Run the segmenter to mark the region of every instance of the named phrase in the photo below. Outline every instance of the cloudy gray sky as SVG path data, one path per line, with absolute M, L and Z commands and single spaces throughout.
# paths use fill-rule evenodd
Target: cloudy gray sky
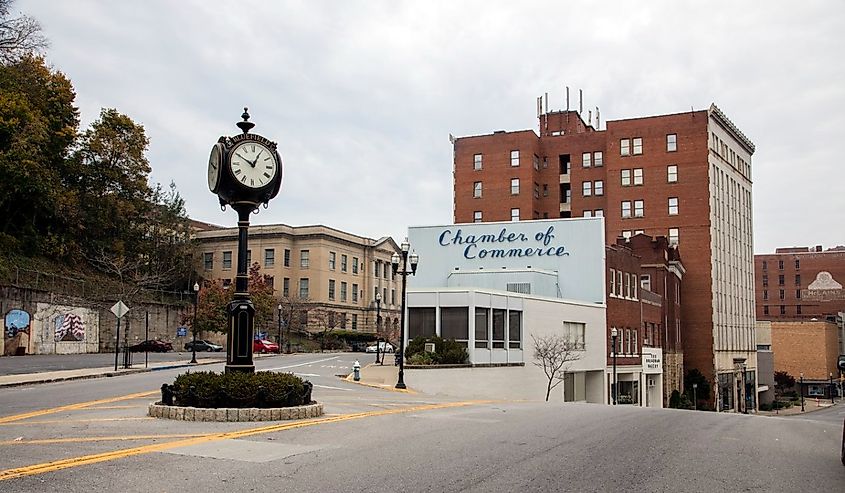
M 403 237 L 408 225 L 443 224 L 452 221 L 451 147 L 448 137 L 536 127 L 535 98 L 548 91 L 552 110 L 565 106 L 565 86 L 584 89 L 585 108 L 601 107 L 602 121 L 707 108 L 714 101 L 755 144 L 754 173 L 755 253 L 772 252 L 776 246 L 844 245 L 845 168 L 835 152 L 845 120 L 845 1 L 692 2 L 530 1 L 184 1 L 28 0 L 15 6 L 38 19 L 52 43 L 47 59 L 73 81 L 84 127 L 94 120 L 102 107 L 114 107 L 144 125 L 151 140 L 149 154 L 155 182 L 175 181 L 193 218 L 224 225 L 236 223 L 234 211 L 221 212 L 205 181 L 208 151 L 219 135 L 234 133 L 243 106 L 249 106 L 258 132 L 278 142 L 286 173 L 281 194 L 252 223 L 325 224 L 357 235 Z

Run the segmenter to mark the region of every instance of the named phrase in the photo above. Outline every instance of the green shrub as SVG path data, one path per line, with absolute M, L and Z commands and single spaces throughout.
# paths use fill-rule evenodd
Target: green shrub
M 434 353 L 427 352 L 423 351 L 424 352 L 418 352 L 409 358 L 409 363 L 413 365 L 430 365 L 434 364 Z
M 670 396 L 669 403 L 669 407 L 672 408 L 678 408 L 680 403 L 680 392 L 676 389 L 674 390 L 673 390 Z
M 189 372 L 178 375 L 172 387 L 175 405 L 205 408 L 265 408 L 288 407 L 308 404 L 311 399 L 312 384 L 290 373 L 260 372 L 253 373 L 235 372 L 224 373 L 206 372 Z
M 418 336 L 410 341 L 405 351 L 405 356 L 407 361 L 412 364 L 466 364 L 469 358 L 467 350 L 453 339 L 444 339 L 438 336 L 427 337 Z M 425 343 L 434 343 L 435 347 L 434 353 L 428 353 L 433 363 L 414 363 L 414 356 L 421 353 L 426 353 L 425 348 Z

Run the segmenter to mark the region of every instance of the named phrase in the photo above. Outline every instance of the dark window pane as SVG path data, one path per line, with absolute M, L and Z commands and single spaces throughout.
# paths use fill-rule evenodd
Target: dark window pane
M 505 318 L 506 310 L 500 309 L 493 309 L 493 325 L 492 329 L 493 339 L 493 348 L 504 348 L 505 330 Z
M 427 337 L 434 336 L 436 332 L 435 308 L 409 308 L 408 313 L 409 338 L 412 339 L 419 336 L 423 336 Z
M 509 311 L 509 348 L 517 348 L 517 349 L 521 347 L 521 319 L 522 311 Z
M 475 308 L 475 340 L 476 338 L 475 347 L 478 348 L 488 348 L 488 330 L 489 310 L 486 308 Z
M 468 340 L 468 307 L 449 307 L 447 308 L 441 308 L 441 336 L 445 339 Z

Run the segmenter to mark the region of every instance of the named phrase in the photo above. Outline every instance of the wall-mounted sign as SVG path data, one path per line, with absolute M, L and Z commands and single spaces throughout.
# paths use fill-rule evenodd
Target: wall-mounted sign
M 177 328 L 176 336 L 179 337 L 183 337 L 187 336 L 188 331 L 187 327 L 182 326 Z
M 662 363 L 662 349 L 658 348 L 649 348 L 643 347 L 641 356 L 642 360 L 642 368 L 644 374 L 659 374 L 663 372 Z

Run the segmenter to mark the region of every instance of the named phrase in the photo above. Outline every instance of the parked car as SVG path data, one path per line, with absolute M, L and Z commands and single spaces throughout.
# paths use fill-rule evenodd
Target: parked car
M 253 345 L 253 353 L 278 353 L 280 348 L 277 343 L 262 339 L 255 339 Z
M 184 345 L 185 351 L 192 351 L 192 347 L 196 346 L 196 351 L 217 352 L 222 352 L 223 346 L 216 344 L 203 340 L 197 340 L 195 345 L 194 341 L 190 341 Z
M 384 353 L 394 353 L 394 348 L 390 343 L 384 342 L 380 342 L 378 345 L 378 351 Z M 366 353 L 377 353 L 377 345 L 371 345 L 366 348 Z
M 146 340 L 129 347 L 129 350 L 133 352 L 168 352 L 173 350 L 172 344 L 168 342 L 157 340 Z

